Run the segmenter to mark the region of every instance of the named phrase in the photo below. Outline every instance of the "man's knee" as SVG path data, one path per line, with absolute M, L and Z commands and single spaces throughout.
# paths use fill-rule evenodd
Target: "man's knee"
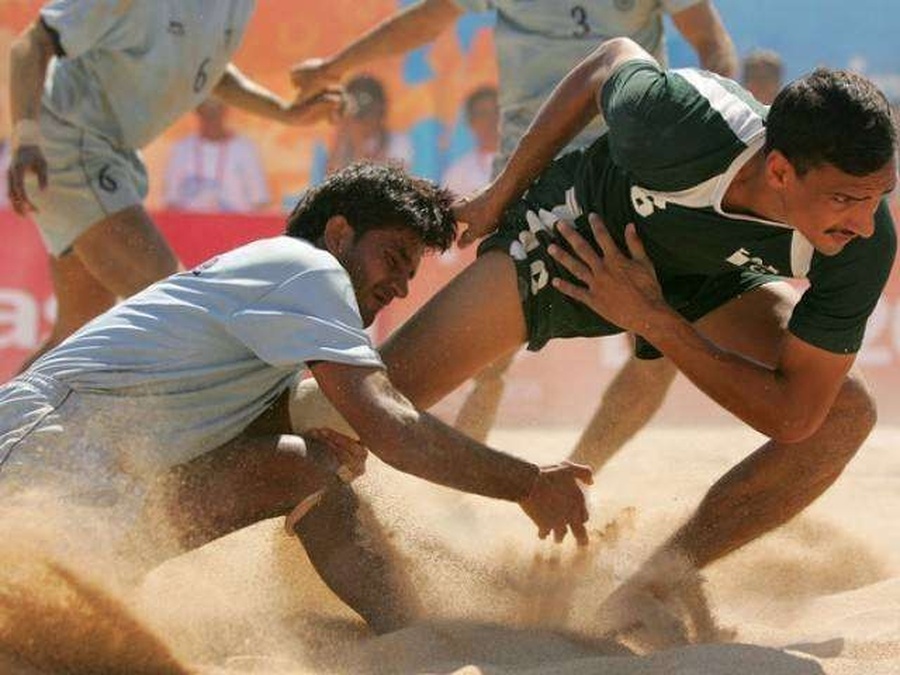
M 843 446 L 848 460 L 863 443 L 877 422 L 877 408 L 875 400 L 863 378 L 858 373 L 851 373 L 846 379 L 829 414 L 829 435 L 844 441 L 838 445 Z

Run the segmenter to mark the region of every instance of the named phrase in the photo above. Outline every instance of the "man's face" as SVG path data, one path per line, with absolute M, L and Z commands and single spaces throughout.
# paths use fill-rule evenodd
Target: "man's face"
M 361 235 L 358 240 L 352 238 L 342 251 L 333 252 L 350 275 L 364 325 L 370 326 L 377 313 L 395 298 L 405 298 L 408 294 L 408 285 L 418 268 L 424 249 L 421 238 L 407 227 L 389 227 L 370 230 Z
M 803 234 L 818 251 L 825 255 L 836 255 L 851 241 L 857 237 L 868 238 L 874 233 L 874 214 L 882 197 L 895 188 L 897 169 L 895 160 L 886 166 L 866 176 L 854 176 L 843 172 L 832 165 L 825 165 L 811 169 L 801 177 L 789 167 L 781 188 L 785 220 Z

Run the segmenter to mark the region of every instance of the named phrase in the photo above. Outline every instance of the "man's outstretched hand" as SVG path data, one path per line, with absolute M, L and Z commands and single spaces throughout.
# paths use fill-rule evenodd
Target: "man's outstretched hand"
M 571 531 L 579 545 L 587 545 L 588 539 L 585 523 L 589 518 L 583 491 L 578 483 L 592 484 L 593 480 L 592 470 L 589 466 L 565 461 L 559 464 L 542 467 L 528 496 L 518 503 L 538 527 L 538 535 L 543 540 L 553 531 L 555 542 L 562 542 L 566 536 L 567 530 Z

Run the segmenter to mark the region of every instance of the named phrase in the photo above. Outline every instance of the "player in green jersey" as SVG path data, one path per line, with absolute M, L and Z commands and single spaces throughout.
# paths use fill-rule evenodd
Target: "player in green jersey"
M 795 516 L 834 482 L 875 424 L 875 403 L 853 364 L 866 324 L 888 277 L 896 247 L 894 228 L 883 196 L 896 185 L 896 135 L 886 98 L 869 80 L 851 73 L 821 69 L 788 85 L 768 110 L 730 80 L 694 70 L 663 71 L 647 52 L 626 38 L 606 42 L 560 82 L 502 173 L 457 215 L 469 225 L 469 238 L 499 229 L 481 244 L 480 257 L 392 336 L 380 351 L 393 381 L 416 405 L 430 406 L 491 361 L 526 342 L 535 350 L 552 338 L 602 335 L 627 330 L 643 336 L 716 402 L 770 439 L 712 486 L 696 511 L 648 562 L 645 570 L 660 569 L 676 559 L 701 568 Z M 600 110 L 610 129 L 589 147 L 553 161 L 558 149 Z M 301 388 L 291 403 L 294 426 L 305 427 L 310 391 Z M 612 601 L 628 607 L 649 571 L 616 593 Z M 806 278 L 810 286 L 801 297 L 782 277 Z

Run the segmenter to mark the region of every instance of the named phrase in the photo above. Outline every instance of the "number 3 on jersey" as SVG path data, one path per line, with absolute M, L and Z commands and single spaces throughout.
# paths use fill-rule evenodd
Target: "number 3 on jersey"
M 572 33 L 573 37 L 583 37 L 587 35 L 591 32 L 591 27 L 588 21 L 586 9 L 580 5 L 573 5 L 570 10 L 570 15 L 576 26 Z

